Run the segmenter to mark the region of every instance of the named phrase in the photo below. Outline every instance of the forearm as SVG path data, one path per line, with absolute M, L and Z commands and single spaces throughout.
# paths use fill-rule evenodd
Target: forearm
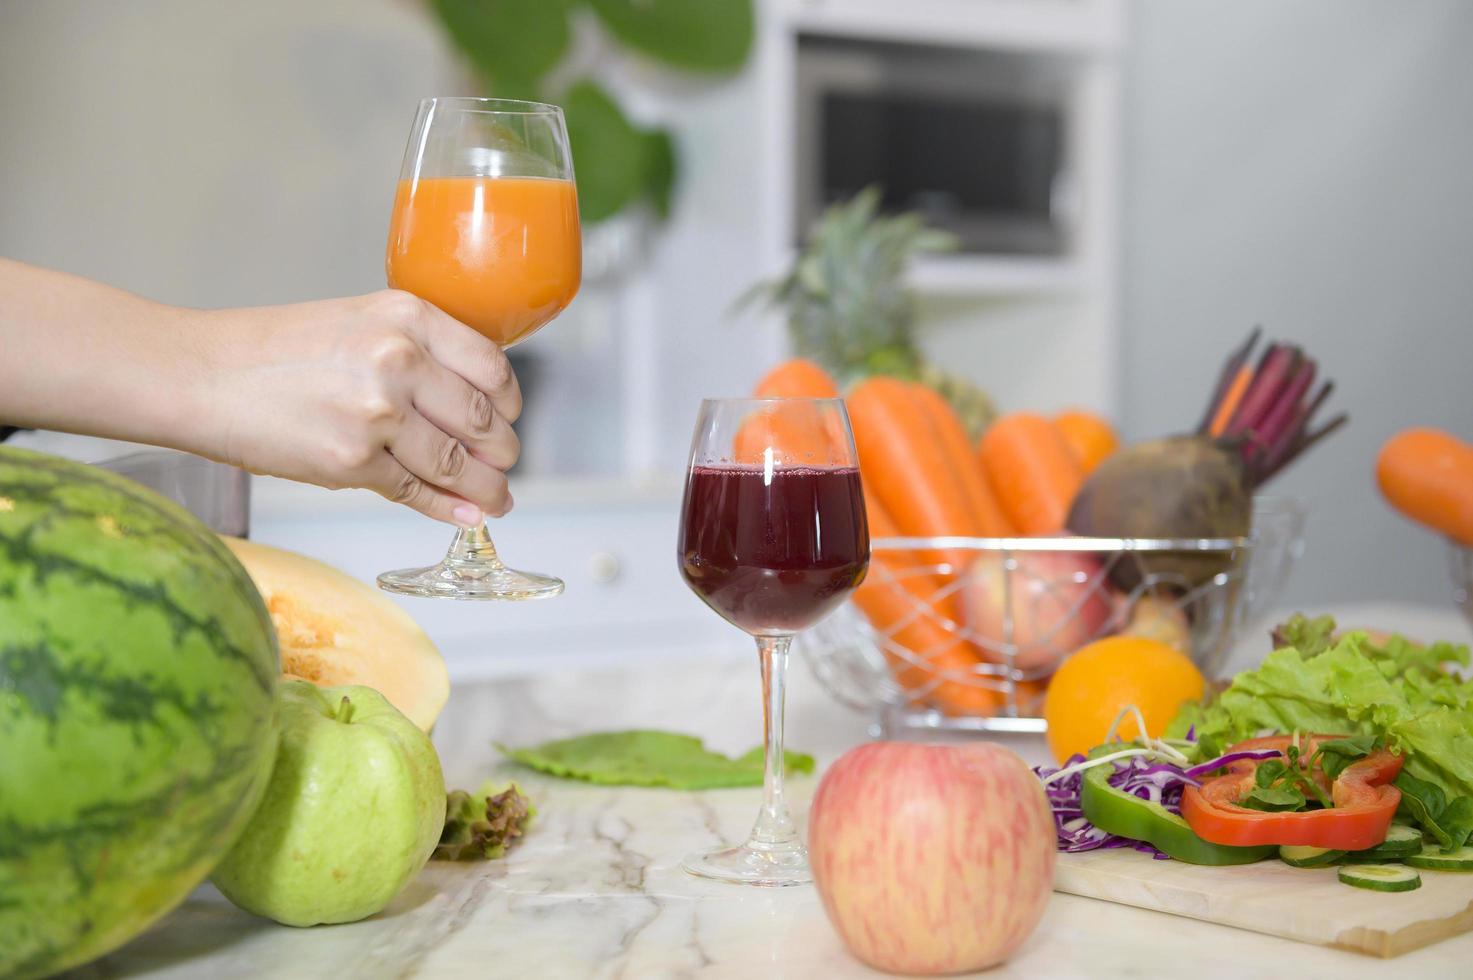
M 511 508 L 505 472 L 517 459 L 519 443 L 511 427 L 522 407 L 519 387 L 503 352 L 491 341 L 410 294 L 388 290 L 363 296 L 257 308 L 198 311 L 165 306 L 89 281 L 0 259 L 0 424 L 59 430 L 171 447 L 267 474 L 334 487 L 366 487 L 442 521 L 471 526 Z
M 216 339 L 206 325 L 209 314 L 166 306 L 92 281 L 0 258 L 0 423 L 91 435 L 159 445 L 219 457 L 209 433 L 208 376 L 217 358 Z

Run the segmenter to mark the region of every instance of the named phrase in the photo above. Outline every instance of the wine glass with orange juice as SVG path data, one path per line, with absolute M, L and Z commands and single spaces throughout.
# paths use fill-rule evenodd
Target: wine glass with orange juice
M 541 103 L 479 98 L 434 98 L 421 101 L 407 146 L 391 218 L 386 263 L 389 286 L 412 292 L 506 348 L 525 340 L 562 311 L 578 292 L 581 275 L 581 236 L 571 154 L 562 112 L 558 107 Z M 557 596 L 564 584 L 551 576 L 511 569 L 500 561 L 484 525 L 459 531 L 445 559 L 435 566 L 387 572 L 377 577 L 380 587 L 393 592 L 430 597 L 519 600 Z

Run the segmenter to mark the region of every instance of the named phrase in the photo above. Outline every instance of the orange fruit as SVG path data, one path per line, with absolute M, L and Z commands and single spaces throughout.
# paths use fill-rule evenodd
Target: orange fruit
M 1164 643 L 1143 637 L 1117 636 L 1096 641 L 1074 652 L 1053 675 L 1046 692 L 1043 709 L 1050 749 L 1060 762 L 1077 753 L 1085 753 L 1105 741 L 1109 727 L 1123 707 L 1134 704 L 1141 712 L 1149 735 L 1159 737 L 1184 702 L 1202 697 L 1206 680 L 1188 656 Z M 1116 732 L 1127 741 L 1141 734 L 1134 718 L 1126 718 Z
M 1075 409 L 1060 413 L 1054 417 L 1053 422 L 1079 463 L 1082 470 L 1086 476 L 1118 448 L 1119 440 L 1112 426 L 1102 417 L 1084 410 Z

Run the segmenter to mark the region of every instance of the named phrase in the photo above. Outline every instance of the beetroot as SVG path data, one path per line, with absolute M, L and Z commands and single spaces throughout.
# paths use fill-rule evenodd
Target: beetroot
M 1343 412 L 1314 430 L 1310 425 L 1334 386 L 1323 380 L 1315 390 L 1316 363 L 1291 344 L 1269 344 L 1254 366 L 1247 365 L 1262 332 L 1255 328 L 1245 343 L 1228 358 L 1197 431 L 1126 447 L 1113 454 L 1090 475 L 1073 502 L 1066 524 L 1070 532 L 1090 536 L 1133 538 L 1238 538 L 1250 535 L 1254 492 L 1312 446 L 1349 420 Z M 1184 587 L 1198 586 L 1226 568 L 1222 556 L 1181 553 L 1117 562 L 1112 578 L 1123 588 L 1133 588 L 1144 572 Z

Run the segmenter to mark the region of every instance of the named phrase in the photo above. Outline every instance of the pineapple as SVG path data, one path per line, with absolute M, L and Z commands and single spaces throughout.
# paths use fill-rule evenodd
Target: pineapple
M 955 407 L 972 436 L 980 435 L 996 414 L 990 398 L 977 386 L 925 363 L 914 340 L 915 300 L 902 281 L 910 258 L 918 253 L 950 250 L 956 244 L 950 234 L 926 227 L 918 214 L 879 215 L 879 188 L 870 187 L 847 202 L 831 206 L 818 221 L 789 273 L 777 281 L 760 285 L 748 295 L 786 308 L 789 334 L 796 354 L 819 363 L 843 384 L 874 373 L 920 381 L 941 393 Z
M 950 403 L 973 440 L 977 440 L 997 416 L 998 412 L 992 399 L 983 389 L 967 379 L 947 372 L 927 363 L 922 363 L 917 380 L 938 392 Z

